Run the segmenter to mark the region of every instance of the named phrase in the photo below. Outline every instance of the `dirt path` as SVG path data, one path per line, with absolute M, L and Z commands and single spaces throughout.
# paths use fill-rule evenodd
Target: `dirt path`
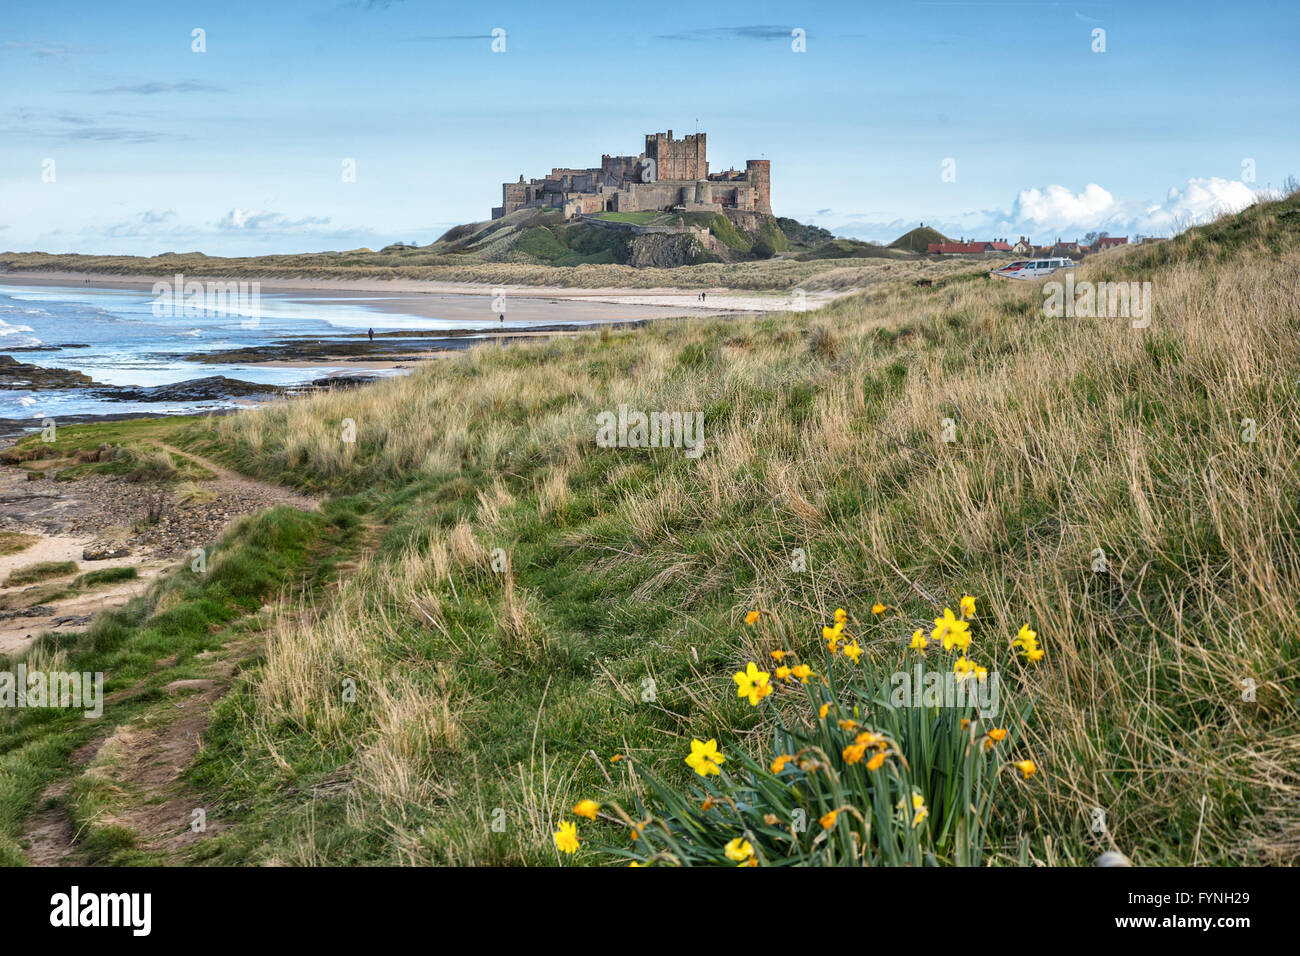
M 188 452 L 154 439 L 149 439 L 150 443 L 176 456 L 188 459 L 213 473 L 216 477 L 213 482 L 215 489 L 236 493 L 246 497 L 263 497 L 277 505 L 285 505 L 307 511 L 315 510 L 320 504 L 321 498 L 303 495 L 283 486 L 261 481 L 243 475 L 196 454 Z

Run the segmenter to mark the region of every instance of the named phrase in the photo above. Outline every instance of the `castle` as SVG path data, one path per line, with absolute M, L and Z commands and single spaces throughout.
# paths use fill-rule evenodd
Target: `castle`
M 635 156 L 602 156 L 600 166 L 586 169 L 554 168 L 546 178 L 502 184 L 502 205 L 491 210 L 495 220 L 523 208 L 552 208 L 562 210 L 565 218 L 604 212 L 676 211 L 725 213 L 740 226 L 754 229 L 762 216 L 771 214 L 770 189 L 770 160 L 747 160 L 744 172 L 731 169 L 710 175 L 706 155 L 706 133 L 697 133 L 675 141 L 672 131 L 645 135 L 645 152 Z

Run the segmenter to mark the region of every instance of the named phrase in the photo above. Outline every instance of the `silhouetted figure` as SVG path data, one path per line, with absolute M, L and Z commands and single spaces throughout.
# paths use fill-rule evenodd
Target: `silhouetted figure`
M 369 328 L 368 333 L 369 340 L 373 343 L 374 336 L 374 332 L 373 328 Z

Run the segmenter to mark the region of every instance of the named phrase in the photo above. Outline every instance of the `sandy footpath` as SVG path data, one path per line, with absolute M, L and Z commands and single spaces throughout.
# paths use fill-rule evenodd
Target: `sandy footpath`
M 687 314 L 706 315 L 787 311 L 794 305 L 789 295 L 778 293 L 734 292 L 724 289 L 705 290 L 705 299 L 701 302 L 700 291 L 671 288 L 570 288 L 554 286 L 502 285 L 398 279 L 345 279 L 258 279 L 261 293 L 300 294 L 306 297 L 353 298 L 356 294 L 383 295 L 383 299 L 365 301 L 372 308 L 422 317 L 477 322 L 495 316 L 491 300 L 498 289 L 505 292 L 507 321 L 622 321 Z M 115 288 L 150 292 L 155 281 L 173 281 L 173 275 L 124 277 L 78 272 L 0 272 L 0 285 L 25 285 Z M 853 290 L 809 292 L 803 301 L 806 309 L 816 309 Z M 231 277 L 187 274 L 186 279 L 232 281 Z

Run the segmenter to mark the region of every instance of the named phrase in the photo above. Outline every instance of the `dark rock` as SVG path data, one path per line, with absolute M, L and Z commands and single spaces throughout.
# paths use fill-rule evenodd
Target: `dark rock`
M 82 561 L 98 561 L 129 556 L 131 552 L 130 548 L 124 546 L 92 545 L 83 550 Z

